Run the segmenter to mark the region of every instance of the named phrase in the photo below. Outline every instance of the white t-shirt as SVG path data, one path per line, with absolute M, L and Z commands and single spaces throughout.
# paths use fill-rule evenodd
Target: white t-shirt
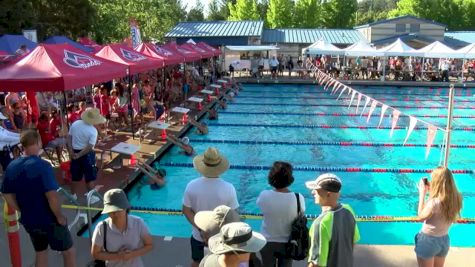
M 70 128 L 69 133 L 72 137 L 72 146 L 74 150 L 81 150 L 85 148 L 90 143 L 93 147 L 96 143 L 98 134 L 97 129 L 93 126 L 86 123 L 82 120 L 77 120 L 72 124 Z
M 297 200 L 294 192 L 289 192 L 285 193 L 272 190 L 265 190 L 260 193 L 257 200 L 257 204 L 263 214 L 263 219 L 261 227 L 261 232 L 266 238 L 268 242 L 277 242 L 284 243 L 288 242 L 290 234 L 292 221 L 297 217 Z M 305 201 L 303 196 L 299 193 L 300 201 L 301 211 L 305 213 Z
M 212 178 L 200 177 L 189 182 L 186 187 L 183 199 L 183 205 L 192 209 L 196 213 L 200 211 L 210 211 L 220 205 L 225 205 L 233 209 L 237 209 L 239 205 L 236 192 L 234 186 L 230 183 L 218 178 Z M 199 241 L 203 241 L 199 232 L 199 230 L 193 227 L 192 232 L 194 238 Z
M 272 59 L 270 60 L 269 61 L 269 65 L 272 67 L 277 67 L 279 63 L 277 59 Z

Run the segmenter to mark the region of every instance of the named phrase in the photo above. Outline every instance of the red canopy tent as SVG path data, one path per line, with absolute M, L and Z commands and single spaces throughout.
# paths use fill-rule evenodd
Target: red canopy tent
M 186 49 L 194 51 L 198 53 L 203 57 L 201 58 L 210 58 L 214 56 L 214 52 L 207 50 L 195 45 L 196 44 L 186 43 L 184 44 L 183 44 L 179 47 L 182 47 Z
M 12 55 L 5 51 L 1 50 L 0 51 L 0 62 L 8 62 L 14 59 L 15 57 L 15 55 Z
M 115 62 L 121 64 L 127 65 L 129 69 L 131 75 L 143 72 L 150 70 L 161 68 L 164 66 L 164 62 L 162 59 L 149 57 L 130 48 L 122 44 L 110 44 L 105 46 L 98 52 L 95 55 L 101 58 L 107 59 Z
M 208 50 L 213 52 L 214 54 L 214 56 L 219 56 L 221 53 L 222 52 L 218 49 L 212 46 L 207 44 L 208 43 L 201 42 L 199 42 L 195 45 L 197 46 Z
M 196 52 L 189 50 L 179 46 L 176 43 L 172 42 L 174 43 L 169 43 L 160 47 L 160 48 L 170 50 L 183 56 L 185 60 L 185 62 L 191 62 L 200 60 L 201 58 L 200 54 Z
M 177 53 L 172 52 L 167 49 L 161 48 L 151 43 L 141 43 L 135 50 L 141 53 L 150 57 L 156 58 L 164 60 L 166 66 L 171 65 L 176 65 L 181 63 L 185 61 L 184 60 L 183 56 Z
M 108 81 L 116 77 L 122 77 L 126 75 L 126 67 L 120 64 L 86 53 L 67 44 L 39 44 L 31 53 L 17 61 L 3 67 L 0 72 L 0 91 L 24 91 L 28 90 L 41 91 L 59 91 L 76 89 L 88 85 Z

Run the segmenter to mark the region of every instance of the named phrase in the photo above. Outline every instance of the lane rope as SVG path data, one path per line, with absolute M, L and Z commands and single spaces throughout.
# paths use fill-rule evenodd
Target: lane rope
M 404 216 L 375 216 L 355 216 L 357 222 L 406 222 L 419 223 L 420 221 L 416 217 Z M 177 209 L 171 209 L 148 207 L 136 206 L 132 206 L 130 212 L 135 213 L 149 214 L 158 215 L 179 216 L 183 216 L 182 211 Z M 62 208 L 67 209 L 75 209 L 84 210 L 95 211 L 99 212 L 103 210 L 102 208 L 90 207 L 85 206 L 67 205 L 62 205 Z M 239 215 L 243 219 L 262 219 L 262 214 L 256 213 L 243 213 Z M 456 223 L 461 224 L 475 224 L 475 218 L 461 218 L 456 221 Z M 312 214 L 306 214 L 305 216 L 310 220 L 316 219 L 320 215 Z
M 426 144 L 416 144 L 406 143 L 405 145 L 401 143 L 384 143 L 362 142 L 346 142 L 342 141 L 336 142 L 315 142 L 283 141 L 266 141 L 244 140 L 236 140 L 214 139 L 211 140 L 207 139 L 190 139 L 190 142 L 195 143 L 212 143 L 235 144 L 240 144 L 263 145 L 299 145 L 322 146 L 352 146 L 375 147 L 426 147 Z M 451 148 L 464 148 L 475 149 L 475 145 L 457 144 L 451 144 Z M 441 148 L 445 146 L 442 144 L 432 144 L 431 147 L 436 147 Z
M 306 104 L 294 103 L 296 104 L 290 103 L 262 103 L 250 102 L 246 103 L 240 102 L 236 102 L 232 104 L 235 105 L 243 105 L 264 106 L 295 106 L 322 107 L 348 107 L 348 104 L 323 104 L 325 103 L 319 104 Z M 393 105 L 390 107 L 396 108 L 417 109 L 447 109 L 447 107 L 441 106 L 418 106 L 398 105 Z M 474 106 L 469 106 L 467 107 L 463 106 L 455 107 L 453 108 L 459 110 L 462 109 L 475 109 L 475 104 Z M 363 108 L 362 105 L 361 108 Z
M 312 113 L 305 113 L 283 112 L 252 112 L 230 111 L 220 111 L 219 114 L 228 114 L 251 115 L 285 115 L 308 116 L 323 116 L 346 117 L 355 117 L 359 116 L 366 117 L 369 115 L 367 113 L 362 115 L 353 113 L 324 113 L 320 112 Z M 442 118 L 446 119 L 448 117 L 445 115 L 416 115 L 417 117 L 432 118 Z M 453 118 L 461 118 L 468 119 L 475 118 L 475 115 L 465 115 L 467 116 L 459 115 L 454 115 Z M 385 114 L 384 117 L 391 117 L 391 114 Z M 378 117 L 381 115 L 377 115 Z
M 430 94 L 431 93 L 425 93 L 403 92 L 370 92 L 360 91 L 363 93 L 369 95 L 387 95 L 389 94 L 394 95 L 398 95 L 421 96 L 427 96 L 431 97 L 436 96 L 444 96 L 448 95 L 448 92 L 438 92 Z M 328 92 L 314 91 L 259 91 L 255 91 L 245 90 L 240 93 L 240 95 L 245 95 L 248 93 L 252 94 L 265 93 L 272 93 L 293 94 L 291 93 L 298 94 L 328 94 Z M 467 93 L 456 92 L 455 96 L 468 97 L 472 97 L 473 95 L 474 94 L 465 92 Z
M 256 127 L 279 128 L 300 128 L 323 129 L 359 129 L 363 130 L 378 129 L 391 129 L 391 126 L 349 126 L 345 125 L 335 126 L 322 124 L 320 125 L 307 124 L 309 125 L 275 124 L 249 124 L 227 123 L 209 123 L 208 126 L 229 127 Z M 475 131 L 475 128 L 471 127 L 452 127 L 452 130 L 459 131 Z M 398 126 L 393 128 L 396 130 L 406 130 L 406 127 Z M 427 129 L 427 127 L 415 127 L 414 130 L 422 130 Z
M 434 169 L 420 169 L 406 168 L 402 169 L 392 168 L 370 168 L 348 167 L 326 167 L 304 166 L 294 166 L 293 169 L 299 171 L 326 172 L 363 172 L 386 173 L 431 173 Z M 230 169 L 256 170 L 269 170 L 271 166 L 257 165 L 230 165 Z M 180 167 L 193 168 L 193 163 L 184 163 L 166 162 L 164 163 L 160 163 L 160 166 L 173 167 Z M 462 174 L 473 174 L 475 170 L 456 169 L 451 172 L 453 173 Z
M 442 102 L 442 101 L 446 102 L 448 100 L 444 99 L 440 99 L 436 100 L 432 99 L 412 99 L 406 98 L 402 99 L 398 98 L 378 98 L 378 101 L 412 101 L 417 103 L 418 102 Z M 296 97 L 290 96 L 245 96 L 239 95 L 240 100 L 241 99 L 302 99 L 302 97 L 294 96 Z M 335 97 L 317 97 L 305 96 L 305 99 L 314 99 L 318 100 L 323 99 L 330 99 L 335 100 Z M 460 103 L 469 102 L 471 103 L 475 101 L 473 100 L 465 99 L 459 99 L 461 100 L 456 100 L 454 101 Z

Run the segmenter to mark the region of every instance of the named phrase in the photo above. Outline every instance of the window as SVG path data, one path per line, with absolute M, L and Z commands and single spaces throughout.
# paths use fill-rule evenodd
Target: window
M 406 32 L 406 24 L 396 24 L 396 32 L 399 33 Z
M 410 24 L 410 31 L 411 33 L 415 33 L 420 31 L 420 24 Z

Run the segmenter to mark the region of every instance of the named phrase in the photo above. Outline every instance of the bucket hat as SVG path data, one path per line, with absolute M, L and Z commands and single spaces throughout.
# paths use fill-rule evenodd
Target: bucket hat
M 240 217 L 238 213 L 234 210 L 229 207 L 224 205 L 217 206 L 213 211 L 201 211 L 195 214 L 194 221 L 197 226 L 203 231 L 207 233 L 208 236 L 212 236 L 218 234 L 221 227 L 229 223 L 236 222 L 240 222 Z
M 203 155 L 196 156 L 193 160 L 193 164 L 194 168 L 204 176 L 210 178 L 217 178 L 221 174 L 225 172 L 229 167 L 229 163 L 227 159 L 222 155 L 221 155 L 217 149 L 213 147 L 209 147 Z
M 212 253 L 217 254 L 224 254 L 230 252 L 235 252 L 254 253 L 259 251 L 266 245 L 266 239 L 261 233 L 253 232 L 251 227 L 247 224 L 242 222 L 235 222 L 224 225 L 221 229 L 219 233 L 211 237 L 208 242 L 209 248 Z
M 102 213 L 103 214 L 107 214 L 113 212 L 126 210 L 130 208 L 130 205 L 128 201 L 127 197 L 125 193 L 122 189 L 112 189 L 107 191 L 104 195 L 104 207 Z
M 81 120 L 88 124 L 93 125 L 101 124 L 106 122 L 106 120 L 100 113 L 99 109 L 95 108 L 87 108 L 81 115 Z

